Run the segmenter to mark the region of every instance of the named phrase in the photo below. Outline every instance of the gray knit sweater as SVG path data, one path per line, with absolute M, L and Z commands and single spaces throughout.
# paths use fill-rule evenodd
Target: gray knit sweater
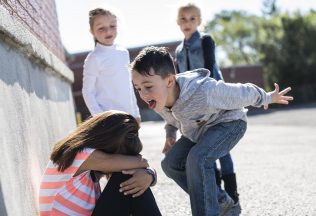
M 243 108 L 250 105 L 258 107 L 272 102 L 271 94 L 267 93 L 262 89 L 255 85 L 250 83 L 242 84 L 239 83 L 235 84 L 218 81 L 209 77 L 209 71 L 205 69 L 196 69 L 196 70 L 184 72 L 176 75 L 176 80 L 180 88 L 180 95 L 171 109 L 165 108 L 159 113 L 166 122 L 166 128 L 167 137 L 171 137 L 176 138 L 176 132 L 178 128 L 182 135 L 194 142 L 198 142 L 199 139 L 208 128 L 222 122 L 227 122 L 240 119 L 246 121 L 246 109 Z

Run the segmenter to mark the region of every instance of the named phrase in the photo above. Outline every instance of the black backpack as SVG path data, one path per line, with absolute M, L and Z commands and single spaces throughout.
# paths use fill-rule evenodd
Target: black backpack
M 204 67 L 210 71 L 210 77 L 214 78 L 214 72 L 213 72 L 215 61 L 215 43 L 211 36 L 209 35 L 202 35 L 201 38 L 202 47 L 204 60 Z

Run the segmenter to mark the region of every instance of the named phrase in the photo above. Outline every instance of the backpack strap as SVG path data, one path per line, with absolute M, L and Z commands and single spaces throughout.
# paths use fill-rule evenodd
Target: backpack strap
M 210 35 L 202 35 L 201 38 L 202 47 L 204 60 L 204 67 L 210 71 L 210 77 L 214 78 L 214 72 L 213 72 L 215 61 L 215 45 L 214 41 Z

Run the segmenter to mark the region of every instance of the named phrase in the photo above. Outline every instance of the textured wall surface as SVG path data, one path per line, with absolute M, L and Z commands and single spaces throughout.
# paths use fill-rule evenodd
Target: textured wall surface
M 47 10 L 56 15 L 53 1 L 8 1 L 0 0 L 0 128 L 0 216 L 38 216 L 38 191 L 42 173 L 48 161 L 53 144 L 67 134 L 76 127 L 73 99 L 71 88 L 73 80 L 73 74 L 63 62 L 63 49 L 57 49 L 54 41 L 46 41 L 42 38 L 39 30 L 29 25 L 23 17 L 16 17 L 21 13 L 20 9 L 15 9 L 18 13 L 8 10 L 7 5 L 19 7 L 22 3 L 39 2 L 44 5 L 51 3 L 51 8 Z M 57 21 L 48 28 L 57 29 Z M 46 26 L 39 26 L 43 32 L 47 31 Z M 40 22 L 39 18 L 33 21 Z
M 75 127 L 74 109 L 70 84 L 67 82 L 49 74 L 39 66 L 32 63 L 16 50 L 0 42 L 0 63 L 1 67 L 0 80 L 0 156 L 1 184 L 0 199 L 4 206 L 0 215 L 10 215 L 14 216 L 31 215 L 36 215 L 37 195 L 38 187 L 42 172 L 49 158 L 49 153 L 54 142 L 62 137 Z

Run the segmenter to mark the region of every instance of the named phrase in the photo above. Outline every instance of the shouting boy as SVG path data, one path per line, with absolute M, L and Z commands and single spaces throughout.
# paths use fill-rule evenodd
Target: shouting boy
M 155 112 L 159 113 L 166 122 L 166 140 L 164 149 L 168 150 L 161 164 L 166 175 L 171 178 L 185 191 L 189 194 L 192 214 L 196 216 L 224 215 L 233 205 L 233 201 L 226 193 L 217 186 L 214 171 L 214 162 L 219 158 L 227 154 L 238 142 L 243 136 L 247 127 L 246 111 L 243 107 L 251 105 L 258 107 L 263 105 L 266 110 L 271 103 L 286 104 L 294 98 L 285 94 L 291 90 L 289 87 L 279 92 L 279 86 L 275 83 L 275 90 L 268 93 L 252 83 L 240 84 L 227 83 L 210 78 L 210 72 L 205 69 L 198 69 L 181 73 L 176 75 L 173 59 L 165 47 L 147 47 L 142 50 L 131 64 L 133 83 L 140 96 Z M 175 142 L 177 129 L 181 132 L 182 136 Z

